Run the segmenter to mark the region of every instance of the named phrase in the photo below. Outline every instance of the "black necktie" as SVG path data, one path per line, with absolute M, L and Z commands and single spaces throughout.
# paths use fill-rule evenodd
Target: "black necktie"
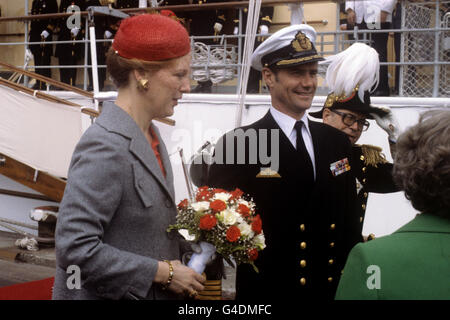
M 309 178 L 313 181 L 314 181 L 314 174 L 312 162 L 309 154 L 306 148 L 302 135 L 302 126 L 304 125 L 303 121 L 297 121 L 295 124 L 294 128 L 296 129 L 297 134 L 296 143 L 297 147 L 297 151 L 303 159 L 305 166 L 304 164 L 305 171 L 309 173 L 310 174 Z

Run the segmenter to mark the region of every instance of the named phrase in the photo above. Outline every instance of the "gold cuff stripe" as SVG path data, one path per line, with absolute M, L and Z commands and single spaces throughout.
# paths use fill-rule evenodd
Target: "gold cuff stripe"
M 272 21 L 270 17 L 268 16 L 266 16 L 260 19 L 263 21 L 266 21 L 272 23 Z

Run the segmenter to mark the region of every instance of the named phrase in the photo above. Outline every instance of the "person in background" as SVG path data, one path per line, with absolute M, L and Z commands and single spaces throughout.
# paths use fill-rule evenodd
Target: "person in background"
M 356 144 L 363 132 L 367 130 L 370 124 L 366 119 L 375 119 L 378 125 L 387 133 L 392 156 L 395 157 L 395 145 L 399 132 L 398 122 L 390 109 L 371 106 L 370 95 L 370 90 L 377 82 L 379 71 L 379 61 L 378 54 L 374 49 L 363 43 L 355 43 L 339 54 L 327 58 L 329 65 L 326 72 L 327 83 L 330 92 L 324 106 L 320 111 L 308 113 L 311 117 L 322 118 L 324 123 L 340 130 L 346 134 L 352 144 L 353 156 L 353 173 L 356 177 L 357 196 L 356 211 L 359 227 L 359 233 L 362 233 L 369 192 L 388 193 L 399 191 L 392 178 L 392 172 L 393 164 L 388 162 L 378 146 Z M 373 239 L 376 235 L 370 234 L 367 239 Z
M 189 31 L 190 36 L 217 36 L 223 34 L 226 19 L 224 10 L 218 9 L 214 9 L 210 10 L 199 10 L 180 12 L 176 12 L 178 17 L 183 18 L 186 26 Z M 199 5 L 222 2 L 222 0 L 185 0 L 181 1 L 177 0 L 173 1 L 164 1 L 164 5 L 177 5 L 184 4 Z M 197 86 L 192 91 L 192 93 L 212 93 L 212 81 L 205 75 L 205 80 L 199 80 Z M 218 41 L 211 38 L 212 39 L 197 39 L 196 42 L 201 42 L 207 45 L 215 45 L 219 44 Z
M 56 26 L 56 21 L 52 19 L 37 19 L 31 20 L 29 40 L 31 42 L 43 42 L 40 44 L 33 44 L 28 46 L 34 58 L 34 64 L 36 67 L 45 66 L 49 66 L 51 63 L 51 56 L 53 56 L 53 45 L 44 43 L 47 41 L 52 41 L 53 32 Z M 58 13 L 58 5 L 56 0 L 33 0 L 32 4 L 31 13 L 32 15 Z M 35 72 L 40 75 L 51 78 L 51 68 L 36 68 Z M 37 80 L 32 89 L 45 90 L 45 83 Z
M 261 34 L 262 36 L 256 38 L 254 48 L 255 49 L 265 40 L 264 35 L 268 35 L 270 26 L 271 26 L 274 12 L 274 8 L 269 6 L 261 7 L 257 32 L 257 34 Z M 239 25 L 241 24 L 242 29 L 241 30 L 242 34 L 245 34 L 248 16 L 248 8 L 243 8 L 236 10 L 236 16 L 234 20 L 234 26 L 233 35 L 239 35 Z M 251 67 L 247 87 L 247 93 L 260 93 L 260 82 L 262 77 L 260 72 Z M 242 21 L 240 18 L 240 11 L 242 11 Z M 245 43 L 243 38 L 241 44 Z M 242 52 L 243 54 L 243 47 Z
M 84 57 L 84 49 L 85 47 L 83 43 L 75 42 L 84 39 L 85 30 L 84 25 L 81 25 L 81 18 L 79 26 L 72 26 L 68 27 L 67 23 L 68 21 L 67 17 L 59 19 L 58 24 L 59 30 L 58 37 L 58 41 L 72 41 L 72 43 L 58 43 L 56 46 L 55 55 L 59 60 L 59 66 L 77 65 L 79 60 Z M 59 13 L 67 13 L 67 9 L 71 12 L 78 10 L 81 11 L 85 11 L 86 7 L 86 0 L 61 0 L 59 8 Z M 65 83 L 75 87 L 78 68 L 60 68 L 60 80 Z
M 391 29 L 392 19 L 392 14 L 397 0 L 368 0 L 366 1 L 352 0 L 350 1 L 345 1 L 345 8 L 347 15 L 347 30 L 351 30 L 355 25 L 361 30 L 371 30 L 381 28 L 382 30 Z M 372 45 L 378 53 L 380 57 L 380 62 L 387 62 L 387 44 L 389 33 L 371 33 Z M 372 94 L 375 96 L 390 96 L 388 78 L 388 66 L 380 66 L 380 81 L 376 91 Z
M 177 212 L 175 201 L 173 175 L 168 153 L 153 120 L 172 115 L 179 99 L 190 90 L 190 40 L 185 28 L 173 19 L 157 14 L 142 14 L 122 20 L 107 56 L 107 68 L 118 89 L 117 100 L 113 103 L 104 103 L 101 114 L 83 135 L 75 149 L 69 169 L 67 186 L 60 206 L 55 236 L 57 266 L 52 299 L 175 299 L 189 296 L 194 298 L 203 288 L 205 278 L 181 263 L 182 251 L 180 234 L 166 231 L 169 225 L 175 223 Z M 72 290 L 67 287 L 69 266 L 79 266 L 81 283 L 79 290 Z
M 393 175 L 396 182 L 411 202 L 413 207 L 420 212 L 414 219 L 390 235 L 386 236 L 355 246 L 351 252 L 343 272 L 335 299 L 372 300 L 450 300 L 450 274 L 449 270 L 450 226 L 450 109 L 428 111 L 421 115 L 418 123 L 407 130 L 398 139 Z
M 96 40 L 101 40 L 112 40 L 118 28 L 118 19 L 110 16 L 99 15 L 95 15 L 94 19 Z M 96 46 L 97 60 L 97 65 L 106 65 L 106 54 L 112 42 L 97 42 Z M 102 91 L 105 85 L 106 77 L 106 68 L 98 67 L 98 74 L 99 90 Z M 100 6 L 105 5 L 105 1 L 93 0 L 86 0 L 86 8 L 93 6 Z M 90 84 L 88 87 L 88 91 L 93 91 L 93 84 L 92 71 L 90 67 L 89 69 L 88 75 Z M 89 45 L 88 50 L 88 64 L 91 65 L 91 50 Z
M 222 137 L 215 146 L 214 159 L 209 171 L 208 186 L 232 190 L 238 188 L 253 198 L 256 205 L 256 212 L 260 214 L 267 246 L 255 262 L 260 272 L 256 274 L 251 266 L 242 265 L 237 268 L 236 295 L 237 300 L 256 300 L 263 301 L 280 298 L 292 302 L 301 299 L 332 299 L 348 253 L 355 243 L 361 240 L 352 224 L 356 192 L 355 181 L 349 165 L 351 158 L 351 144 L 341 131 L 324 124 L 308 120 L 306 112 L 310 107 L 317 87 L 318 61 L 323 60 L 314 47 L 316 32 L 310 25 L 301 24 L 284 28 L 273 34 L 256 49 L 252 57 L 252 66 L 262 74 L 270 92 L 272 105 L 263 118 L 247 126 L 235 129 Z M 269 159 L 260 158 L 260 154 L 271 155 Z

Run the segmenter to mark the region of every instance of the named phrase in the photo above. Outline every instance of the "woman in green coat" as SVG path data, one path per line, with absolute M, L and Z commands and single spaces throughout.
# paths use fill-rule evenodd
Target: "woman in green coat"
M 434 110 L 421 115 L 419 123 L 402 134 L 397 143 L 397 152 L 394 167 L 394 180 L 405 192 L 406 197 L 411 201 L 414 208 L 421 212 L 410 222 L 392 234 L 366 243 L 359 244 L 352 249 L 343 272 L 336 295 L 336 299 L 364 300 L 369 299 L 409 300 L 450 299 L 450 138 L 450 110 Z

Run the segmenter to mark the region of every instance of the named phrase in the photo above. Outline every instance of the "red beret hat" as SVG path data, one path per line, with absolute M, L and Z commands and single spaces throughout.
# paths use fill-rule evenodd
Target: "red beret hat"
M 146 61 L 160 61 L 184 56 L 190 52 L 190 43 L 189 36 L 185 28 L 178 22 L 171 18 L 158 14 L 141 14 L 123 20 L 114 38 L 112 46 L 116 53 L 125 58 L 130 59 L 134 58 Z

